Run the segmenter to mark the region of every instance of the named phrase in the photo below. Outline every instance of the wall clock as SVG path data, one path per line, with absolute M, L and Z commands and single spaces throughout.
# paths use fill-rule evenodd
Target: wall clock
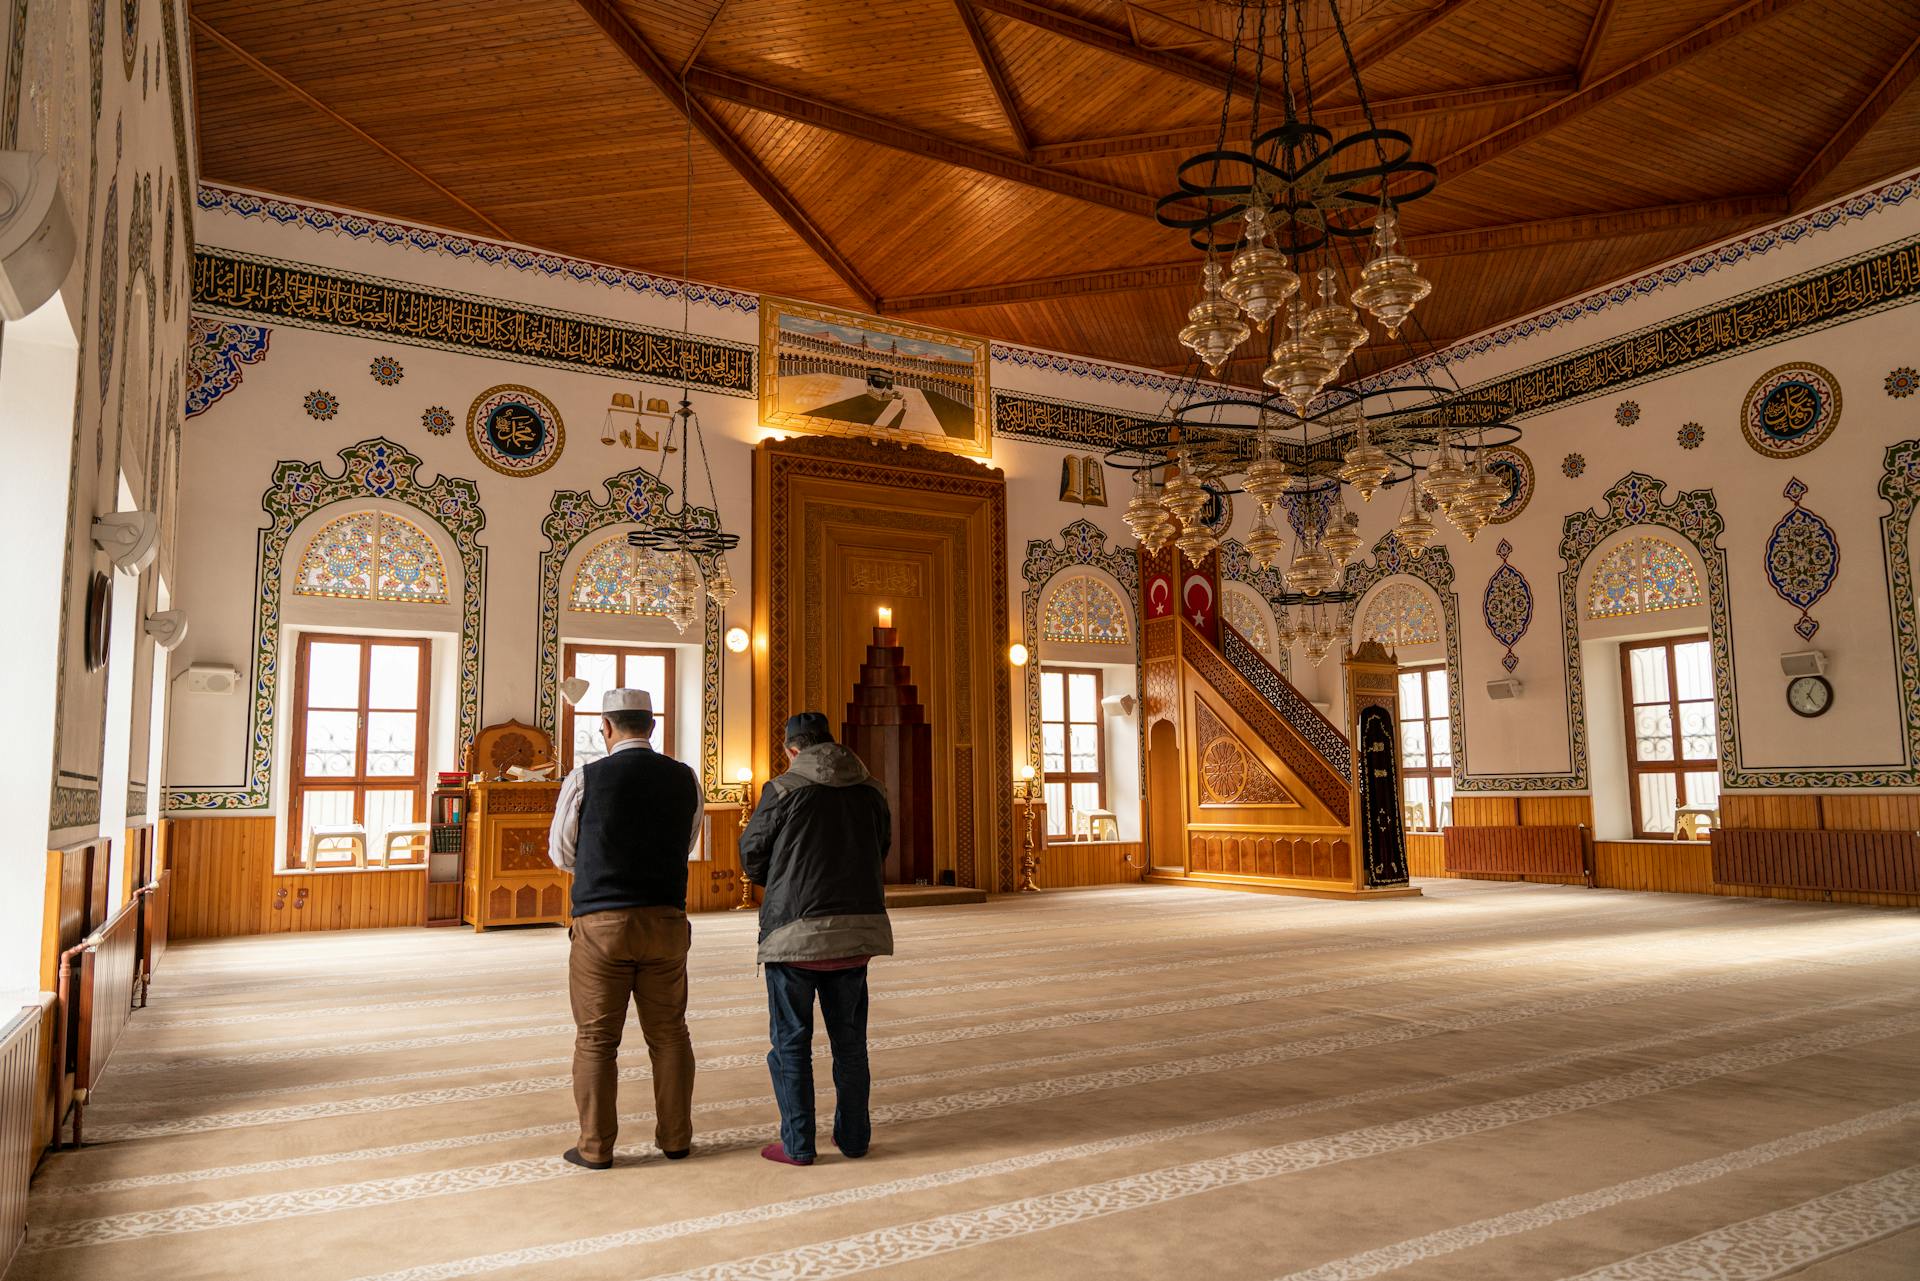
M 1825 677 L 1817 675 L 1806 675 L 1792 679 L 1787 686 L 1787 701 L 1791 710 L 1802 717 L 1813 718 L 1824 714 L 1831 707 L 1833 695 L 1831 686 Z

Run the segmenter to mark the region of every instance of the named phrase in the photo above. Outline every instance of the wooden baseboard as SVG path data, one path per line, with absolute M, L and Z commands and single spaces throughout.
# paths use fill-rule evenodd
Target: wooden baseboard
M 1417 886 L 1356 889 L 1305 884 L 1285 883 L 1229 876 L 1178 874 L 1156 870 L 1142 878 L 1146 883 L 1263 893 L 1290 896 L 1352 901 L 1363 900 L 1422 897 L 1422 890 Z

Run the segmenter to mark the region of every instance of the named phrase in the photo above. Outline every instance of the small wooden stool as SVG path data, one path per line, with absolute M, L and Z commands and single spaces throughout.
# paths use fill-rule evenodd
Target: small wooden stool
M 386 864 L 407 864 L 424 862 L 429 849 L 431 827 L 426 823 L 404 823 L 390 826 L 385 833 L 383 857 Z
M 309 869 L 321 866 L 320 857 L 324 847 L 344 844 L 353 851 L 353 866 L 361 868 L 366 867 L 366 833 L 363 825 L 358 823 L 342 824 L 315 824 L 309 830 L 306 851 L 306 862 Z

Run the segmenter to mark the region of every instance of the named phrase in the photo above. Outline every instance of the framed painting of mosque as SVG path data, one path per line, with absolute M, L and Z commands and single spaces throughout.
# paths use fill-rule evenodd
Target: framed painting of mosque
M 986 340 L 763 295 L 761 302 L 760 408 L 763 425 L 792 431 L 898 441 L 956 453 L 985 457 L 990 451 L 989 347 Z

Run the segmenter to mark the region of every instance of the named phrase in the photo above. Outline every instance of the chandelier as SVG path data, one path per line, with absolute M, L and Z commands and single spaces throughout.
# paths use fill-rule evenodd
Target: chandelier
M 690 377 L 683 377 L 680 401 L 662 440 L 660 466 L 653 479 L 664 483 L 669 457 L 679 454 L 679 486 L 669 490 L 662 513 L 651 527 L 628 534 L 628 544 L 668 556 L 673 566 L 667 599 L 667 616 L 682 636 L 699 616 L 703 567 L 705 571 L 705 596 L 722 613 L 737 592 L 724 555 L 738 545 L 740 536 L 723 530 L 702 428 L 690 398 Z M 686 178 L 682 281 L 689 281 L 694 189 L 692 114 L 688 112 L 685 136 Z M 697 451 L 709 501 L 705 509 L 693 505 L 689 485 L 690 462 Z M 682 287 L 683 341 L 691 344 L 690 290 Z
M 1123 516 L 1142 546 L 1153 552 L 1171 544 L 1196 562 L 1217 547 L 1224 522 L 1210 519 L 1233 493 L 1245 494 L 1254 506 L 1246 547 L 1257 568 L 1280 567 L 1289 592 L 1305 600 L 1331 599 L 1346 567 L 1366 546 L 1347 495 L 1364 505 L 1382 490 L 1400 490 L 1406 501 L 1392 532 L 1407 556 L 1418 557 L 1438 536 L 1431 509 L 1470 541 L 1508 498 L 1508 482 L 1486 466 L 1486 452 L 1520 438 L 1497 405 L 1463 394 L 1457 384 L 1411 383 L 1366 391 L 1346 377 L 1356 353 L 1370 342 L 1400 344 L 1410 359 L 1433 351 L 1415 312 L 1433 290 L 1399 242 L 1399 209 L 1433 190 L 1437 169 L 1413 157 L 1409 135 L 1377 126 L 1337 0 L 1326 0 L 1330 26 L 1365 127 L 1339 134 L 1319 121 L 1301 0 L 1220 0 L 1233 13 L 1232 52 L 1216 145 L 1179 163 L 1175 190 L 1158 199 L 1155 216 L 1201 252 L 1200 294 L 1177 337 L 1197 363 L 1162 419 L 1123 430 L 1106 462 L 1135 473 L 1135 490 Z M 1199 388 L 1198 365 L 1215 377 L 1255 334 L 1261 335 L 1261 390 L 1228 396 Z

